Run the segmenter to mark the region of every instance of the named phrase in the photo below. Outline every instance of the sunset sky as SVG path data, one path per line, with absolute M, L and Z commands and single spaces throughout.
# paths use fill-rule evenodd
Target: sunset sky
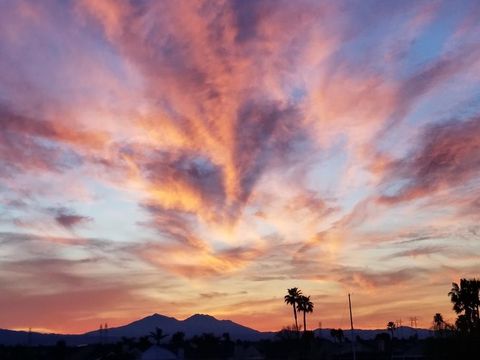
M 347 293 L 352 293 L 354 320 L 358 328 L 385 328 L 387 322 L 402 319 L 404 325 L 410 325 L 409 317 L 417 316 L 419 326 L 429 327 L 436 311 L 452 322 L 455 317 L 447 295 L 452 281 L 480 275 L 480 2 L 476 1 L 156 1 L 31 1 L 0 1 L 0 328 L 78 333 L 99 328 L 100 323 L 118 326 L 155 312 L 181 319 L 202 312 L 261 330 L 276 330 L 293 323 L 292 309 L 282 301 L 287 288 L 296 286 L 312 297 L 316 310 L 307 318 L 311 327 L 349 327 Z

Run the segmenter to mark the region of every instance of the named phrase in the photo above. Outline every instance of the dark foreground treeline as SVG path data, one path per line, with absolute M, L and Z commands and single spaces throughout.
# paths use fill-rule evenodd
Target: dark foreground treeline
M 263 340 L 255 342 L 231 341 L 227 333 L 222 337 L 206 334 L 185 340 L 182 336 L 172 336 L 169 342 L 150 341 L 148 337 L 138 339 L 124 338 L 119 342 L 70 347 L 60 340 L 56 346 L 0 346 L 0 360 L 141 360 L 152 347 L 159 347 L 172 355 L 171 359 L 206 359 L 219 360 L 230 359 L 234 360 L 251 359 L 300 359 L 311 360 L 316 359 L 349 360 L 353 358 L 352 343 L 348 340 L 334 342 L 314 336 L 311 332 L 300 336 L 296 332 L 283 330 L 272 340 Z M 371 340 L 355 339 L 356 360 L 425 359 L 437 360 L 464 359 L 480 360 L 480 336 L 452 333 L 421 340 L 414 337 L 407 339 L 390 338 L 390 334 L 384 333 Z
M 306 313 L 313 311 L 313 303 L 296 288 L 289 289 L 284 301 L 293 307 L 296 327 L 282 329 L 272 340 L 263 340 L 254 342 L 232 341 L 228 333 L 220 337 L 210 334 L 203 334 L 186 340 L 184 332 L 175 332 L 167 343 L 167 336 L 160 328 L 140 338 L 125 338 L 112 344 L 102 331 L 99 344 L 80 346 L 66 346 L 66 342 L 61 340 L 54 346 L 0 346 L 0 360 L 164 360 L 202 359 L 221 360 L 258 360 L 263 359 L 290 360 L 345 360 L 349 359 L 366 360 L 414 360 L 480 360 L 480 280 L 474 279 L 461 279 L 459 284 L 453 282 L 451 290 L 448 294 L 453 304 L 453 309 L 458 315 L 455 324 L 447 324 L 440 313 L 435 314 L 433 320 L 434 337 L 423 339 L 413 336 L 408 339 L 397 339 L 394 335 L 396 328 L 395 322 L 388 322 L 387 329 L 390 333 L 380 333 L 372 340 L 364 340 L 358 337 L 352 342 L 346 340 L 341 329 L 331 329 L 331 335 L 335 342 L 315 336 L 312 331 L 299 331 L 296 310 L 303 312 L 304 330 L 306 330 Z

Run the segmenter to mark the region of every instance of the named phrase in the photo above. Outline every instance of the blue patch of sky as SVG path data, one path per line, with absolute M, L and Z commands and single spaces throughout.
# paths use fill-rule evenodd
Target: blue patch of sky
M 358 227 L 360 231 L 380 233 L 389 233 L 411 228 L 412 229 L 418 226 L 424 227 L 426 223 L 427 225 L 433 220 L 448 216 L 456 211 L 454 208 L 450 207 L 431 209 L 428 211 L 424 211 L 420 210 L 431 200 L 428 198 L 420 198 L 420 199 L 399 203 L 384 210 L 383 212 L 379 211 L 374 217 L 372 216 Z
M 417 134 L 420 135 L 422 127 L 434 123 L 440 123 L 453 120 L 463 121 L 469 119 L 480 111 L 480 96 L 479 81 L 471 79 L 471 75 L 467 72 L 458 75 L 453 78 L 449 79 L 431 91 L 426 96 L 420 97 L 405 118 L 403 122 L 392 131 L 386 133 L 384 137 L 377 142 L 377 148 L 381 151 L 388 152 L 397 157 L 404 157 L 407 153 L 415 139 L 409 134 L 413 128 L 419 129 Z M 400 142 L 398 139 L 404 139 Z M 405 132 L 405 136 L 401 135 Z
M 330 63 L 333 71 L 340 66 L 345 66 L 351 69 L 353 73 L 364 72 L 387 73 L 386 69 L 387 63 L 379 60 L 383 59 L 385 49 L 382 45 L 385 38 L 385 34 L 391 34 L 402 25 L 404 19 L 401 15 L 388 18 L 375 17 L 375 25 L 369 24 L 360 28 L 358 32 L 354 34 L 346 41 L 342 45 L 334 55 L 333 53 Z
M 82 63 L 77 64 L 77 54 L 83 54 L 91 60 L 91 64 L 96 64 L 114 75 L 121 82 L 127 86 L 140 85 L 132 83 L 132 79 L 128 74 L 125 62 L 113 47 L 97 33 L 92 32 L 85 28 L 80 32 L 66 31 L 60 33 L 53 28 L 37 31 L 33 25 L 29 30 L 29 37 L 18 43 L 7 43 L 0 46 L 1 53 L 8 54 L 7 64 L 15 67 L 16 71 L 22 74 L 23 79 L 27 81 L 30 86 L 42 93 L 44 97 L 62 101 L 68 103 L 76 100 L 74 94 L 84 91 L 91 91 L 92 89 L 81 88 L 77 78 L 78 74 L 70 67 L 64 64 L 76 64 L 81 67 Z M 63 17 L 54 21 L 61 23 L 57 27 L 66 26 L 66 30 L 70 28 L 64 22 L 76 20 Z M 8 89 L 4 89 L 0 84 L 0 93 L 8 98 Z
M 447 80 L 424 96 L 418 98 L 416 103 L 412 106 L 410 111 L 401 122 L 390 131 L 384 133 L 382 138 L 378 139 L 376 145 L 378 150 L 382 152 L 386 152 L 397 158 L 406 156 L 415 143 L 415 138 L 412 134 L 412 129 L 418 129 L 417 135 L 421 134 L 422 127 L 434 123 L 440 123 L 452 120 L 465 121 L 478 114 L 480 110 L 480 95 L 479 82 L 466 72 Z
M 83 202 L 73 204 L 73 207 L 79 214 L 91 217 L 95 220 L 81 229 L 81 236 L 107 239 L 116 241 L 129 242 L 138 241 L 154 234 L 145 227 L 137 224 L 145 220 L 145 214 L 138 205 L 138 201 L 134 199 L 132 194 L 126 193 L 118 189 L 106 186 L 94 181 L 89 181 L 87 185 L 93 194 L 94 198 L 94 202 Z
M 348 164 L 348 155 L 345 149 L 347 139 L 341 135 L 334 144 L 323 152 L 323 156 L 308 174 L 307 183 L 308 188 L 316 191 L 324 197 L 333 197 L 337 194 L 343 194 L 339 197 L 334 199 L 335 205 L 340 207 L 344 212 L 348 212 L 357 204 L 372 194 L 375 189 L 370 189 L 364 186 L 365 182 L 368 178 L 368 172 L 358 169 L 358 183 L 347 189 L 338 187 L 344 186 L 344 179 Z
M 409 48 L 409 50 L 406 54 L 401 63 L 402 67 L 398 75 L 405 78 L 409 77 L 415 73 L 418 69 L 433 61 L 438 61 L 443 55 L 445 43 L 454 32 L 459 23 L 462 19 L 468 7 L 461 6 L 455 1 L 450 3 L 445 3 L 442 7 L 439 16 L 427 26 L 418 35 Z
M 320 153 L 321 154 L 317 164 L 313 166 L 307 177 L 307 187 L 323 194 L 332 194 L 336 193 L 336 188 L 343 177 L 348 158 L 345 148 L 347 140 L 345 137 L 341 136 L 327 149 L 323 149 Z
M 393 196 L 398 195 L 403 188 L 407 185 L 408 185 L 409 181 L 408 179 L 404 179 L 400 180 L 396 180 L 391 182 L 386 185 L 382 191 L 382 195 L 387 196 Z
M 480 91 L 478 88 L 478 84 L 468 83 L 469 74 L 462 74 L 449 81 L 443 87 L 439 87 L 431 92 L 428 97 L 422 97 L 405 119 L 408 124 L 414 126 L 425 125 L 431 123 L 437 123 L 455 119 L 459 120 L 466 119 L 478 113 L 480 105 Z
M 294 86 L 290 91 L 290 98 L 293 99 L 294 102 L 299 103 L 304 99 L 307 94 L 306 90 L 304 87 L 300 86 Z
M 338 199 L 337 205 L 341 208 L 344 213 L 348 212 L 354 209 L 355 206 L 367 198 L 375 193 L 376 189 L 372 188 L 368 188 L 364 186 L 357 186 L 351 188 L 347 190 L 345 194 Z

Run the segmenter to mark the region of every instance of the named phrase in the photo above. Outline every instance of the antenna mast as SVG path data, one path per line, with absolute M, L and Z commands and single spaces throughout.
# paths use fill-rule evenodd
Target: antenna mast
M 351 329 L 351 336 L 352 348 L 353 360 L 356 360 L 356 354 L 354 332 L 353 322 L 352 313 L 351 300 L 350 293 L 348 294 L 349 306 L 350 317 Z

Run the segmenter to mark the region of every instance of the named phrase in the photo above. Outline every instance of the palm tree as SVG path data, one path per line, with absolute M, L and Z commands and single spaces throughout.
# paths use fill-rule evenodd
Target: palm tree
M 157 326 L 154 332 L 150 332 L 150 337 L 155 341 L 157 345 L 160 345 L 161 340 L 169 335 L 165 334 L 164 334 L 162 329 L 158 327 Z
M 344 334 L 343 329 L 339 328 L 338 330 L 337 328 L 337 336 L 339 340 L 340 343 L 342 343 L 344 338 Z
M 443 336 L 444 331 L 446 328 L 446 324 L 444 320 L 442 315 L 440 313 L 436 313 L 433 318 L 433 329 L 437 335 L 442 336 Z
M 440 314 L 442 313 L 436 313 L 434 316 L 433 320 L 434 326 L 434 330 L 436 330 L 438 331 L 443 329 L 444 324 L 444 320 L 442 315 Z
M 330 332 L 331 337 L 334 338 L 335 342 L 337 342 L 342 343 L 343 337 L 344 339 L 344 334 L 342 329 L 340 328 L 338 329 L 331 329 Z
M 291 305 L 292 305 L 293 309 L 294 316 L 296 329 L 297 333 L 299 331 L 298 324 L 296 308 L 299 299 L 302 295 L 302 291 L 295 287 L 294 288 L 288 289 L 287 290 L 287 295 L 285 295 L 284 300 L 286 304 Z
M 392 339 L 393 341 L 393 333 L 395 329 L 396 331 L 396 326 L 394 322 L 391 321 L 387 323 L 387 330 L 389 330 L 391 334 Z
M 450 297 L 453 304 L 453 310 L 458 314 L 462 314 L 457 317 L 457 326 L 460 330 L 470 332 L 480 327 L 480 317 L 479 313 L 480 303 L 480 280 L 474 279 L 460 279 L 460 286 L 456 283 L 452 283 L 451 291 L 448 294 Z
M 312 313 L 313 311 L 314 304 L 310 300 L 310 296 L 305 296 L 301 295 L 298 301 L 297 308 L 298 311 L 303 312 L 304 329 L 304 333 L 306 333 L 307 329 L 306 322 L 306 313 Z

